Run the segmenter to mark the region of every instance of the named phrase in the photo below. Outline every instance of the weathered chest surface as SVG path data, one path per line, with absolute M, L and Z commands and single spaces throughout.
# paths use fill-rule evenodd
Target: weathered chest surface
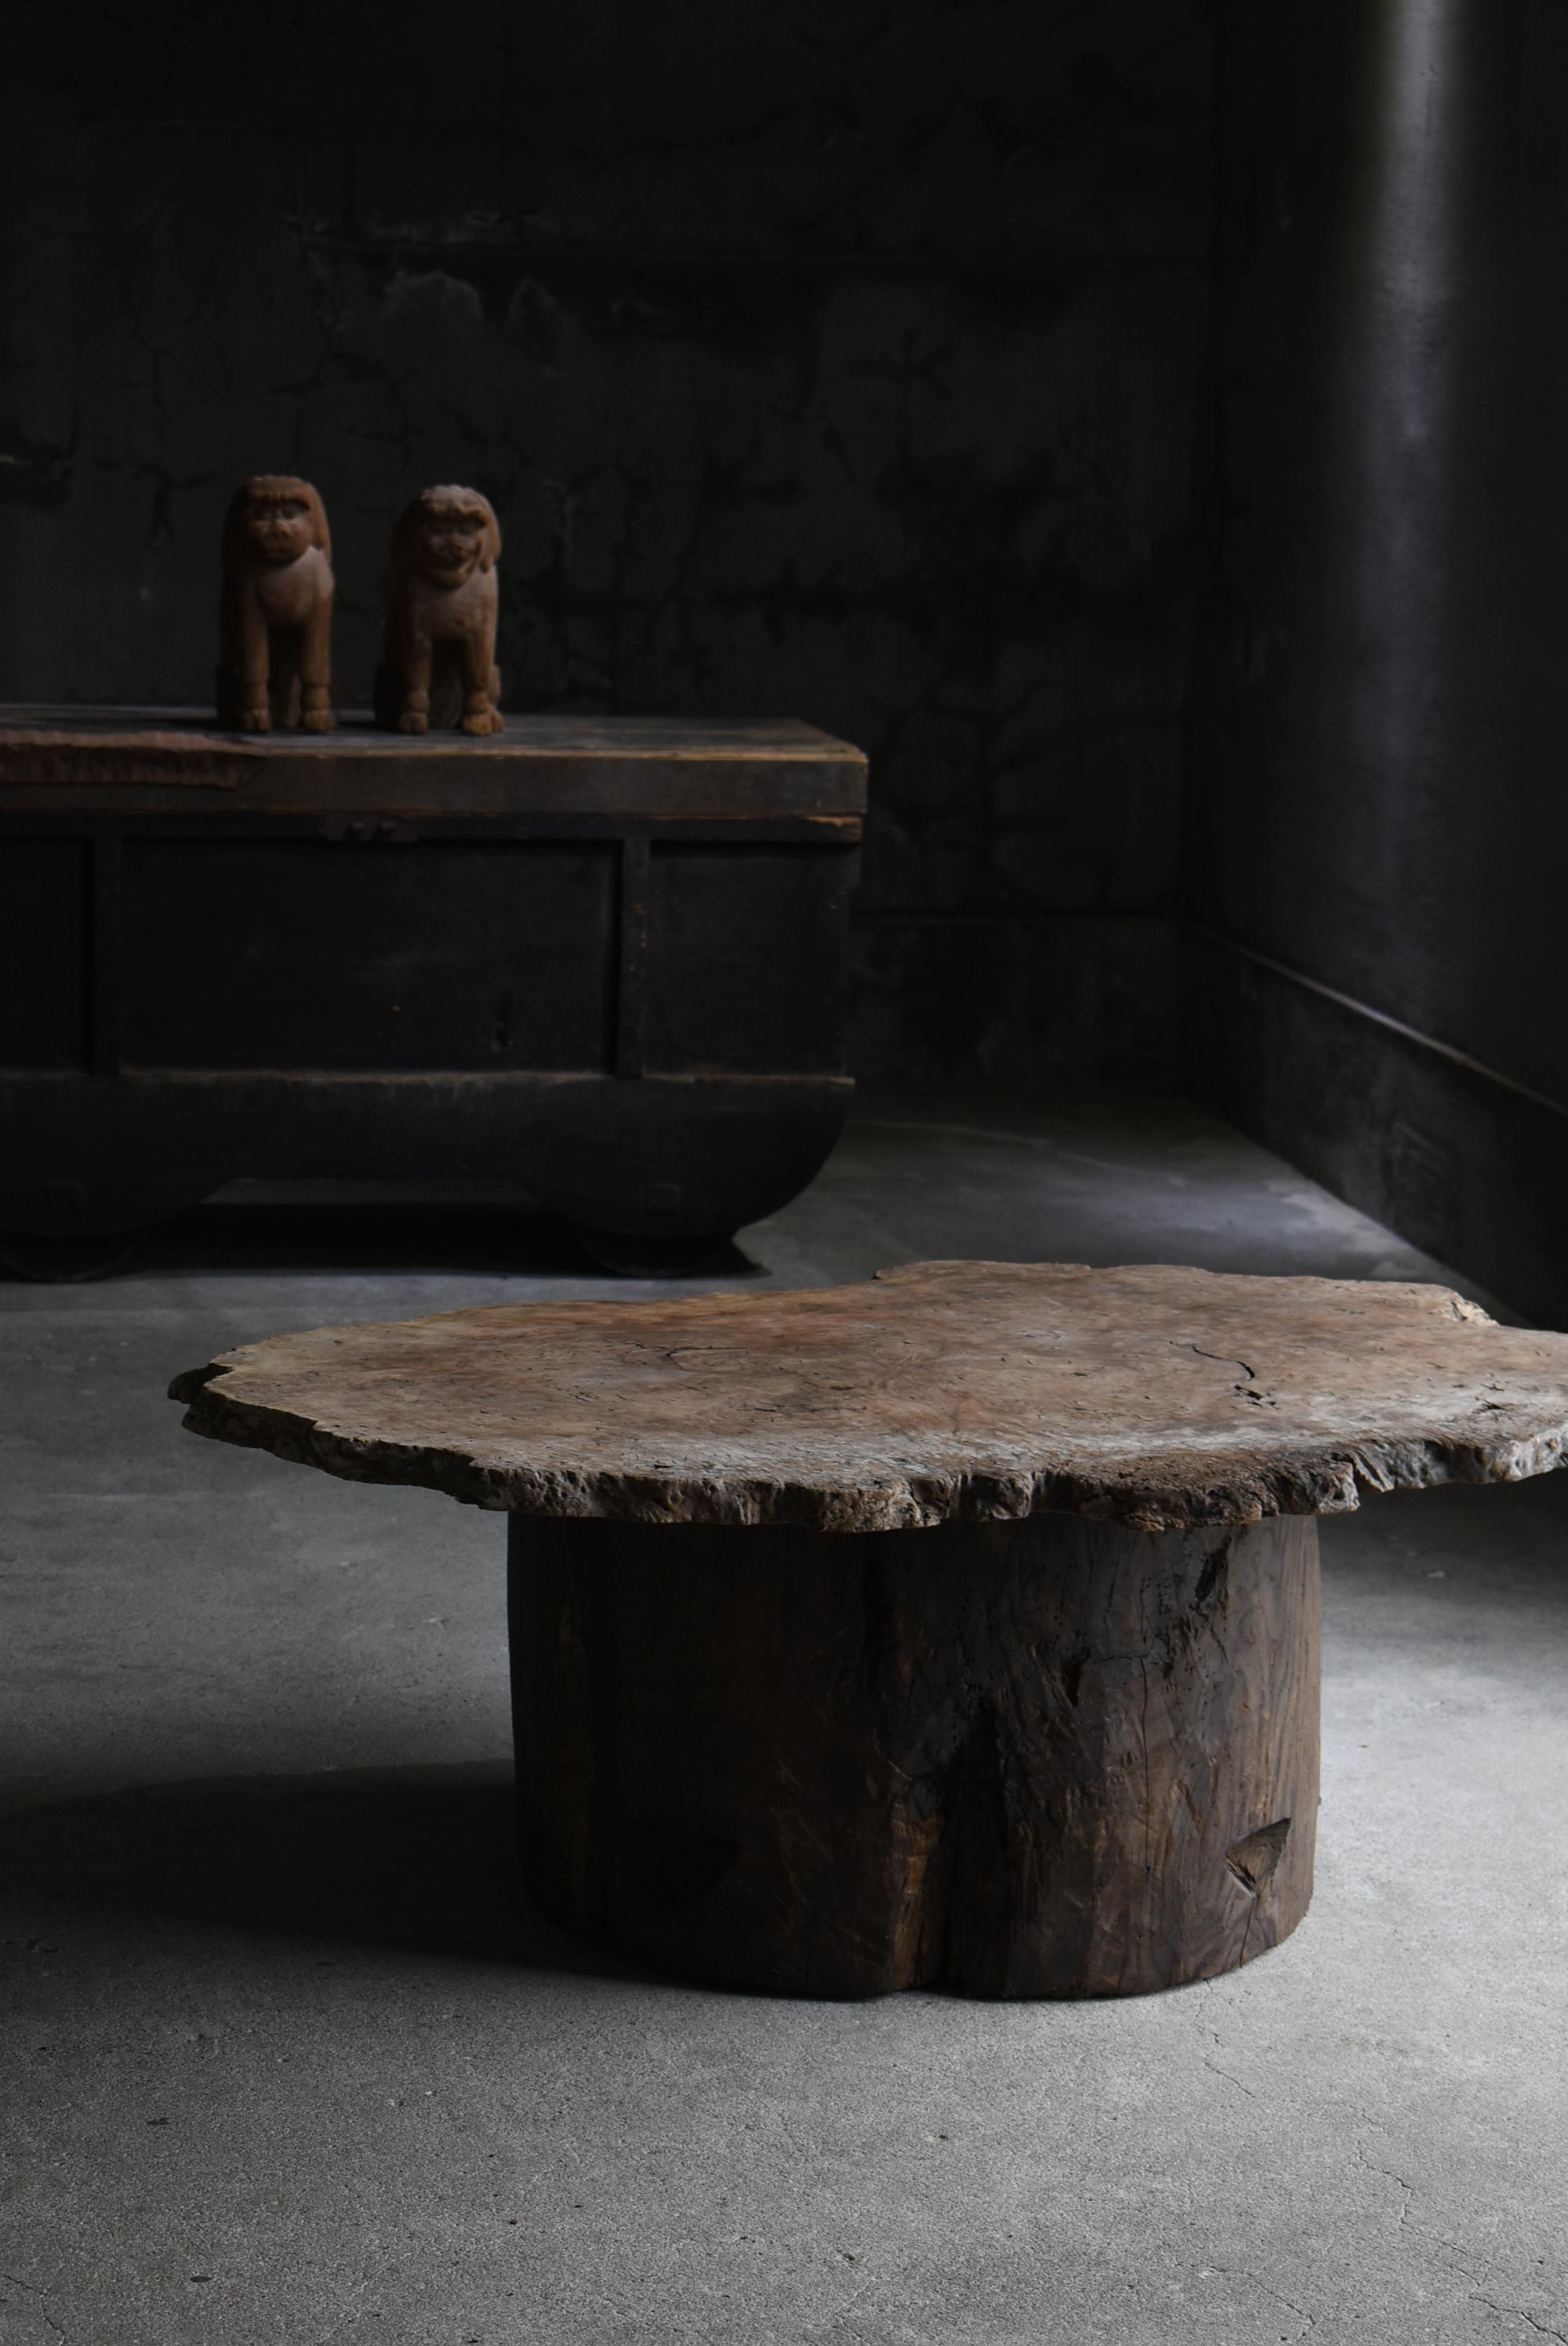
M 414 737 L 379 730 L 365 715 L 346 715 L 331 734 L 223 732 L 194 710 L 0 706 L 0 810 L 12 812 L 71 804 L 101 811 L 190 811 L 189 791 L 234 811 L 351 807 L 446 817 L 608 815 L 664 822 L 696 817 L 751 822 L 805 819 L 855 823 L 865 811 L 865 759 L 855 748 L 799 720 L 509 716 L 502 734 L 478 741 L 450 732 Z
M 0 1231 L 87 1235 L 158 1219 L 239 1174 L 456 1174 L 514 1178 L 584 1225 L 673 1241 L 728 1229 L 779 1205 L 816 1171 L 842 1118 L 847 905 L 864 805 L 865 760 L 850 747 L 801 723 L 515 717 L 492 740 L 392 736 L 351 719 L 329 736 L 225 734 L 190 712 L 11 708 L 0 726 Z

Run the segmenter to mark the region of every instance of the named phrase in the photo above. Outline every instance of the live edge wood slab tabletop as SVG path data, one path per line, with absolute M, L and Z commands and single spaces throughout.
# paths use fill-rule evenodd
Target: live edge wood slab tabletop
M 423 1484 L 510 1515 L 510 1629 L 524 1877 L 555 1918 L 693 1975 L 785 1992 L 857 1995 L 927 1984 L 993 1997 L 1137 1994 L 1233 1969 L 1289 1933 L 1309 1901 L 1319 1786 L 1318 1516 L 1395 1487 L 1523 1479 L 1568 1458 L 1568 1336 L 1506 1329 L 1441 1287 L 1207 1274 L 1186 1267 L 921 1263 L 830 1290 L 491 1308 L 281 1337 L 235 1351 L 174 1381 L 192 1430 L 361 1480 Z

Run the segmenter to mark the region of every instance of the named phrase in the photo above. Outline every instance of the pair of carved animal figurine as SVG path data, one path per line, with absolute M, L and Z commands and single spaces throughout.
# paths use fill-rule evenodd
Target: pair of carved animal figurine
M 291 728 L 323 733 L 334 726 L 331 638 L 334 590 L 329 525 L 321 497 L 311 484 L 292 476 L 260 475 L 244 483 L 230 505 L 224 529 L 221 647 L 217 695 L 219 723 L 247 732 Z M 500 533 L 493 507 L 476 490 L 445 484 L 423 491 L 407 507 L 393 530 L 383 658 L 376 680 L 376 717 L 382 727 L 413 734 L 444 727 L 484 737 L 503 729 L 495 647 Z

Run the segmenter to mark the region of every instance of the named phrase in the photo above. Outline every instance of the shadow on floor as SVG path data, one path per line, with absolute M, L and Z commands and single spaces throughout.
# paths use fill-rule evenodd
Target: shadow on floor
M 527 1901 L 518 1884 L 514 1789 L 492 1766 L 451 1766 L 187 1782 L 122 1791 L 18 1814 L 0 1821 L 0 1864 L 9 1933 L 84 1923 L 166 1930 L 172 1923 L 621 1979 L 655 1978 L 658 1974 L 555 1928 Z
M 433 1273 L 573 1279 L 605 1271 L 562 1219 L 523 1209 L 490 1204 L 347 1202 L 206 1203 L 192 1208 L 133 1241 L 106 1250 L 103 1262 L 83 1256 L 86 1276 L 116 1278 L 192 1272 Z M 732 1280 L 755 1273 L 758 1267 L 732 1241 L 703 1262 L 703 1273 Z M 70 1259 L 71 1241 L 32 1242 L 35 1252 L 54 1245 Z M 71 1280 L 83 1274 L 72 1258 L 63 1274 Z
M 127 1267 L 133 1272 L 201 1270 L 423 1270 L 561 1276 L 581 1275 L 588 1261 L 565 1220 L 505 1206 L 312 1201 L 309 1203 L 202 1204 L 150 1231 Z

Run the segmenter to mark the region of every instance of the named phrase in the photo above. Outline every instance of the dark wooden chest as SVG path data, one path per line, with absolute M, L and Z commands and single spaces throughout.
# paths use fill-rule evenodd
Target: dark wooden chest
M 10 709 L 0 713 L 0 1239 L 93 1241 L 168 1217 L 236 1176 L 456 1176 L 516 1179 L 545 1207 L 670 1259 L 777 1209 L 813 1177 L 845 1113 L 846 914 L 864 807 L 864 759 L 803 723 L 514 718 L 494 740 L 404 740 L 350 723 L 330 737 L 222 735 L 185 712 Z

